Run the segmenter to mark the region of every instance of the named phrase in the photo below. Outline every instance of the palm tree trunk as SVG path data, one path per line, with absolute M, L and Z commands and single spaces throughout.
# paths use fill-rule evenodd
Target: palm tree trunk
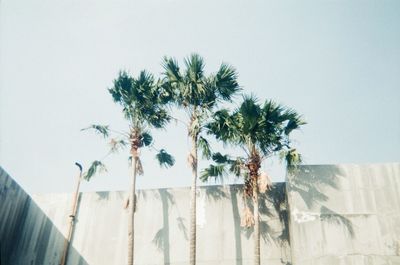
M 190 209 L 190 265 L 195 265 L 196 263 L 196 199 L 197 177 L 197 137 L 193 136 L 192 139 L 192 148 L 191 152 L 192 160 L 192 183 L 191 188 Z
M 253 187 L 253 202 L 254 210 L 253 208 L 254 222 L 255 222 L 254 227 L 254 264 L 256 265 L 260 265 L 260 232 L 259 213 L 259 206 L 258 195 L 258 191 L 257 182 Z
M 77 211 L 77 207 L 79 191 L 82 175 L 82 168 L 80 164 L 76 163 L 75 164 L 79 167 L 80 171 L 77 181 L 74 194 L 73 193 L 73 198 L 71 210 L 71 214 L 69 216 L 70 220 L 69 221 L 69 225 L 67 237 L 64 242 L 63 254 L 61 258 L 60 265 L 65 265 L 66 263 L 69 247 L 72 236 L 75 218 L 76 213 Z
M 251 185 L 248 187 L 253 199 L 253 206 L 254 228 L 254 265 L 260 265 L 260 234 L 259 211 L 259 202 L 258 198 L 259 192 L 258 186 L 259 170 L 261 166 L 261 160 L 259 155 L 254 146 L 248 149 L 250 149 L 251 154 L 250 161 L 248 165 L 250 177 L 250 181 Z
M 129 209 L 128 230 L 128 265 L 133 265 L 134 263 L 134 219 L 136 200 L 135 194 L 136 188 L 135 189 L 137 170 L 137 160 L 138 162 L 137 152 L 131 152 L 132 154 L 132 167 L 133 171 L 131 183 L 131 187 L 129 195 Z

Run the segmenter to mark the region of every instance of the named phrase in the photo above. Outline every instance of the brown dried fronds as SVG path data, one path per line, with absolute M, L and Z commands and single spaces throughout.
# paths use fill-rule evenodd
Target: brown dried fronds
M 140 144 L 139 133 L 137 130 L 133 130 L 135 131 L 131 132 L 130 137 L 129 136 L 130 140 L 131 149 L 130 151 L 132 155 L 132 157 L 137 157 L 139 156 L 139 152 L 138 152 Z
M 247 228 L 252 227 L 255 223 L 255 222 L 253 214 L 249 208 L 249 207 L 246 206 L 243 210 L 242 214 L 241 223 L 241 227 L 245 227 Z
M 144 173 L 143 167 L 140 159 L 137 159 L 137 163 L 136 168 L 137 168 L 137 172 L 139 175 L 143 175 Z
M 250 197 L 252 197 L 253 192 L 252 181 L 251 177 L 247 174 L 244 179 L 244 195 Z
M 126 142 L 124 140 L 120 140 L 113 138 L 112 138 L 109 143 L 111 149 L 109 150 L 114 153 L 119 151 L 122 148 L 126 146 Z
M 135 158 L 139 157 L 140 152 L 139 151 L 137 148 L 136 148 L 131 148 L 130 152 L 133 159 L 133 157 L 137 157 Z
M 130 201 L 128 197 L 125 201 L 124 208 L 125 209 L 127 209 L 130 203 Z
M 195 164 L 195 160 L 196 160 L 193 154 L 191 153 L 189 153 L 187 159 L 188 165 L 193 168 Z
M 258 183 L 258 188 L 260 193 L 264 193 L 268 190 L 271 190 L 272 186 L 272 184 L 271 180 L 267 174 L 265 173 L 267 172 L 263 172 L 258 176 L 257 185 Z

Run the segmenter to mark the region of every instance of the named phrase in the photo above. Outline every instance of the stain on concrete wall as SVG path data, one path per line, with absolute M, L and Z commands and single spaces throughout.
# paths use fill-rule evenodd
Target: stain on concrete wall
M 397 243 L 400 238 L 400 163 L 393 164 L 351 165 L 302 166 L 294 175 L 288 175 L 287 179 L 288 201 L 290 208 L 290 219 L 291 247 L 293 264 L 300 265 L 311 264 L 315 265 L 336 264 L 353 264 L 357 265 L 386 264 L 400 264 L 400 256 L 396 251 Z

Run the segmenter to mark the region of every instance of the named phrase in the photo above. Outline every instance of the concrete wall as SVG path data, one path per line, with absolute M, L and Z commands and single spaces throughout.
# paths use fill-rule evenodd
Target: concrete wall
M 151 265 L 156 264 L 168 264 L 179 265 L 188 264 L 189 248 L 188 240 L 189 220 L 189 188 L 172 189 L 144 190 L 138 192 L 138 199 L 135 228 L 135 264 Z M 252 229 L 244 229 L 240 227 L 240 216 L 243 206 L 241 186 L 213 186 L 198 189 L 197 222 L 197 265 L 213 264 L 242 265 L 253 264 L 253 250 Z M 73 247 L 68 258 L 68 265 L 125 265 L 126 261 L 128 212 L 124 207 L 127 196 L 126 192 L 99 192 L 95 193 L 84 193 L 80 196 L 76 227 L 73 237 Z M 58 265 L 64 238 L 62 234 L 67 231 L 67 218 L 70 208 L 71 194 L 47 194 L 34 196 L 30 200 L 22 190 L 25 202 L 24 208 L 14 204 L 14 208 L 21 208 L 19 216 L 13 218 L 21 220 L 20 228 L 11 236 L 1 237 L 2 241 L 12 242 L 13 249 L 4 253 L 7 259 L 3 259 L 2 265 L 25 265 L 29 264 L 42 265 Z M 264 196 L 262 207 L 262 264 L 290 264 L 290 253 L 286 216 L 285 184 L 279 183 L 274 186 L 271 196 Z M 8 194 L 7 198 L 10 202 L 15 201 L 15 194 Z M 6 208 L 4 203 L 0 201 L 0 209 Z M 4 178 L 0 180 L 0 186 L 3 186 Z M 21 189 L 14 183 L 16 190 Z
M 64 209 L 67 209 L 68 200 L 58 204 L 60 208 L 46 209 L 53 214 L 47 216 L 16 182 L 0 167 L 0 265 L 55 265 L 59 264 L 61 252 L 65 237 L 63 235 L 53 222 L 52 218 L 60 218 L 60 215 L 64 216 Z M 69 264 L 82 265 L 88 264 L 75 248 L 71 246 L 70 251 L 70 255 L 77 262 Z M 51 200 L 51 196 L 47 199 Z M 48 204 L 52 204 L 50 200 Z
M 288 176 L 287 183 L 276 183 L 271 191 L 261 199 L 262 225 L 262 264 L 310 265 L 361 265 L 400 264 L 400 163 L 391 164 L 319 166 L 303 166 L 294 174 Z M 0 237 L 1 265 L 57 265 L 61 254 L 71 201 L 71 194 L 46 194 L 29 197 L 4 171 L 0 169 Z M 136 217 L 135 252 L 136 264 L 144 265 L 163 264 L 179 265 L 188 264 L 189 188 L 139 191 Z M 253 251 L 252 230 L 240 228 L 240 216 L 243 206 L 241 186 L 212 186 L 198 189 L 198 234 L 197 243 L 198 265 L 213 264 L 253 265 Z M 128 214 L 124 207 L 127 196 L 126 192 L 81 193 L 73 242 L 68 259 L 68 265 L 125 265 L 127 235 L 126 231 Z
M 304 166 L 294 175 L 287 178 L 288 201 L 290 206 L 290 227 L 293 264 L 300 265 L 350 264 L 355 265 L 361 265 L 400 264 L 400 163 L 391 164 L 355 165 Z
M 10 242 L 14 242 L 17 238 L 18 233 L 21 229 L 23 213 L 29 201 L 29 197 L 10 177 L 0 166 L 0 260 L 0 264 L 9 263 L 10 252 L 11 254 L 14 246 Z

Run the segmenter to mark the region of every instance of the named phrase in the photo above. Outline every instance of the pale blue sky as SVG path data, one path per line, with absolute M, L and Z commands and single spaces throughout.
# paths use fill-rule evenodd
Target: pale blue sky
M 256 93 L 260 99 L 270 98 L 294 108 L 304 115 L 309 124 L 294 136 L 308 164 L 390 162 L 400 160 L 400 1 L 226 1 L 148 0 L 142 1 L 34 0 L 1 0 L 0 5 L 0 163 L 29 193 L 70 191 L 77 171 L 73 163 L 78 160 L 86 167 L 91 160 L 101 157 L 107 150 L 107 145 L 101 138 L 88 133 L 81 133 L 80 129 L 92 123 L 106 123 L 117 129 L 126 129 L 119 107 L 114 104 L 106 89 L 121 68 L 135 73 L 144 68 L 156 73 L 161 73 L 160 61 L 165 54 L 180 59 L 192 52 L 197 52 L 205 58 L 208 72 L 215 71 L 221 61 L 229 62 L 237 68 L 244 91 Z M 138 179 L 139 189 L 190 185 L 190 171 L 186 164 L 186 158 L 189 148 L 185 130 L 182 126 L 170 125 L 166 131 L 154 134 L 158 146 L 164 146 L 176 156 L 176 166 L 169 170 L 160 170 L 150 153 L 143 152 L 145 175 Z M 125 190 L 129 181 L 129 171 L 125 153 L 107 161 L 108 172 L 83 185 L 83 190 Z M 285 173 L 280 164 L 273 160 L 262 167 L 277 181 L 283 181 Z

